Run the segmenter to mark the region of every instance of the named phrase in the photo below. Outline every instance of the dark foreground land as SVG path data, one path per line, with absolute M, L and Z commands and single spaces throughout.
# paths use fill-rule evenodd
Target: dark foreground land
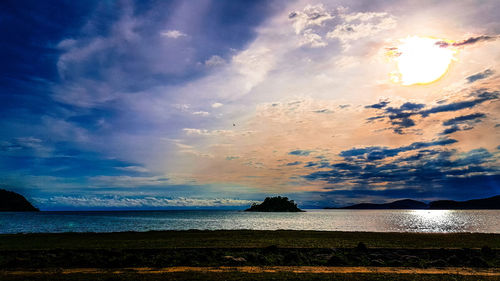
M 280 231 L 198 231 L 192 230 L 136 233 L 110 233 L 106 234 L 86 233 L 0 235 L 0 280 L 224 280 L 446 280 L 500 280 L 500 234 L 469 234 L 366 233 L 358 232 Z

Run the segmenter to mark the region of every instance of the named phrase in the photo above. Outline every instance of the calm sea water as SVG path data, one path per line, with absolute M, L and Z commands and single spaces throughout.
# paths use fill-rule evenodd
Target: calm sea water
M 500 233 L 500 210 L 308 210 L 304 213 L 253 213 L 237 211 L 209 211 L 174 211 L 122 212 L 55 212 L 21 213 L 16 212 L 0 213 L 0 233 L 79 232 L 108 232 L 131 231 L 206 229 L 212 230 L 219 229 L 243 229 L 266 230 L 286 229 L 301 230 L 352 231 L 397 232 L 469 232 Z

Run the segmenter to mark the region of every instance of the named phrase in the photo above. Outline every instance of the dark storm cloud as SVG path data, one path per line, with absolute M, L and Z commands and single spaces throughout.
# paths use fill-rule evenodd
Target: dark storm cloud
M 484 118 L 487 116 L 483 113 L 476 113 L 472 114 L 466 115 L 456 117 L 445 121 L 443 123 L 444 126 L 450 126 L 464 123 L 468 122 L 472 122 L 476 123 L 481 121 L 480 119 Z
M 491 92 L 482 90 L 482 91 L 475 92 L 469 96 L 469 100 L 453 102 L 450 103 L 437 105 L 426 109 L 426 105 L 417 103 L 407 102 L 398 107 L 388 107 L 378 108 L 380 107 L 367 106 L 367 108 L 374 108 L 379 110 L 383 110 L 383 114 L 367 118 L 368 121 L 372 121 L 380 119 L 387 119 L 392 126 L 393 131 L 398 134 L 404 134 L 404 129 L 412 127 L 416 125 L 415 121 L 413 117 L 418 116 L 425 118 L 432 114 L 447 112 L 459 111 L 465 109 L 469 109 L 490 100 L 495 100 L 499 98 L 499 93 L 496 91 Z M 464 118 L 468 118 L 477 119 L 482 118 L 485 116 L 473 116 L 461 117 Z M 454 122 L 460 122 L 459 118 Z
M 446 128 L 442 133 L 441 131 L 440 135 L 447 135 L 463 130 L 459 127 L 457 126 L 453 126 L 449 128 Z
M 448 135 L 458 131 L 461 131 L 473 129 L 475 124 L 479 123 L 482 121 L 481 119 L 486 117 L 486 115 L 482 113 L 475 113 L 473 114 L 465 115 L 456 117 L 445 121 L 443 122 L 443 126 L 451 126 L 450 128 L 446 128 L 443 132 L 439 133 L 442 135 Z
M 484 102 L 491 100 L 498 99 L 500 93 L 496 92 L 490 92 L 484 91 L 486 92 L 481 92 L 477 94 L 474 99 L 467 101 L 456 102 L 438 106 L 420 112 L 418 113 L 424 117 L 433 114 L 443 112 L 456 111 L 468 108 L 472 108 Z
M 320 198 L 320 207 L 341 207 L 369 201 L 376 203 L 386 203 L 388 198 L 394 198 L 391 200 L 408 198 L 425 201 L 430 201 L 438 199 L 469 200 L 472 198 L 482 198 L 489 197 L 500 192 L 499 181 L 500 183 L 500 175 L 478 175 L 464 178 L 457 177 L 444 180 L 433 186 L 416 187 L 400 187 L 392 189 L 368 188 L 359 186 L 349 189 L 326 188 L 328 191 L 306 193 L 301 196 L 305 197 Z M 367 201 L 367 197 L 373 199 Z M 319 206 L 312 206 L 311 207 L 316 208 Z
M 303 156 L 307 156 L 313 151 L 309 150 L 295 150 L 288 153 L 291 155 Z
M 322 109 L 320 110 L 316 110 L 312 112 L 317 113 L 329 114 L 334 112 L 329 109 Z
M 379 194 L 384 197 L 399 197 L 387 195 L 392 192 L 404 194 L 408 192 L 419 192 L 421 196 L 435 194 L 442 196 L 465 194 L 496 194 L 500 192 L 499 187 L 500 171 L 493 164 L 499 157 L 483 148 L 474 149 L 464 153 L 459 152 L 453 149 L 446 149 L 442 146 L 457 141 L 449 139 L 432 142 L 420 142 L 397 148 L 382 148 L 378 147 L 358 148 L 347 150 L 342 153 L 344 160 L 330 164 L 331 170 L 314 172 L 302 177 L 311 181 L 321 181 L 330 186 L 331 192 L 340 193 L 345 192 L 351 196 L 374 194 Z M 338 187 L 345 187 L 347 183 L 352 189 L 341 191 Z M 399 156 L 399 153 L 404 151 L 410 153 L 415 152 L 408 156 Z M 369 154 L 374 152 L 378 153 L 380 157 L 370 157 Z M 482 190 L 477 190 L 477 186 L 481 186 Z M 384 189 L 375 188 L 383 185 Z M 434 149 L 429 149 L 433 146 L 439 146 Z M 418 198 L 418 196 L 409 196 L 404 196 Z M 394 158 L 383 159 L 389 156 Z
M 476 43 L 486 41 L 490 41 L 495 40 L 498 38 L 496 36 L 492 36 L 482 35 L 484 36 L 472 37 L 471 37 L 465 40 L 452 43 L 451 43 L 444 41 L 440 41 L 435 43 L 440 47 L 445 48 L 452 46 L 455 47 L 459 47 L 476 44 Z
M 385 107 L 391 102 L 387 101 L 381 101 L 378 103 L 374 104 L 365 106 L 365 108 L 371 108 L 380 109 Z
M 369 161 L 380 160 L 389 157 L 394 157 L 400 153 L 435 146 L 444 146 L 452 144 L 458 142 L 454 139 L 443 139 L 429 142 L 415 142 L 407 146 L 403 146 L 398 148 L 391 148 L 375 146 L 368 147 L 362 148 L 354 148 L 347 150 L 342 151 L 339 155 L 347 159 L 353 158 L 358 159 L 365 159 Z
M 490 69 L 486 69 L 485 71 L 472 75 L 466 78 L 470 84 L 478 80 L 484 79 L 489 77 L 494 74 L 494 71 Z

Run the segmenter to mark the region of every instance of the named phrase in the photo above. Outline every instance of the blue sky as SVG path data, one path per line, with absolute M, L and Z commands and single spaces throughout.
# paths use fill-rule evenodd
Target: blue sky
M 243 208 L 268 195 L 284 194 L 306 207 L 336 206 L 364 201 L 379 202 L 404 198 L 427 200 L 447 198 L 460 200 L 500 194 L 500 121 L 499 62 L 500 4 L 495 1 L 344 1 L 208 1 L 3 1 L 0 5 L 1 54 L 0 89 L 0 186 L 24 194 L 43 210 L 83 209 Z M 422 65 L 411 57 L 405 43 L 416 37 L 433 42 L 430 47 L 453 58 L 445 62 L 446 72 L 431 82 L 409 85 L 411 70 L 426 67 L 424 72 L 431 73 L 443 65 Z M 410 70 L 403 70 L 402 58 L 410 59 Z

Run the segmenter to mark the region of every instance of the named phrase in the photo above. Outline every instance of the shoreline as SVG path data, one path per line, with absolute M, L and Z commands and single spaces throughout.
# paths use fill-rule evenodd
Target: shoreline
M 400 234 L 405 235 L 405 234 L 414 235 L 458 235 L 462 234 L 465 235 L 500 235 L 500 232 L 457 232 L 459 231 L 451 232 L 424 232 L 412 231 L 414 232 L 406 231 L 332 231 L 328 230 L 292 229 L 167 229 L 165 230 L 156 230 L 134 231 L 125 230 L 123 231 L 98 232 L 88 231 L 74 231 L 52 232 L 22 232 L 10 233 L 8 232 L 4 233 L 0 232 L 0 238 L 3 236 L 48 235 L 109 235 L 132 234 L 164 233 L 197 232 L 217 232 L 221 231 L 228 232 L 300 232 L 325 233 L 335 233 L 368 234 L 392 234 L 396 235 Z
M 134 274 L 158 274 L 184 272 L 198 272 L 207 273 L 211 272 L 224 273 L 232 272 L 256 274 L 261 273 L 274 273 L 287 272 L 303 274 L 305 273 L 322 274 L 343 273 L 341 274 L 356 273 L 387 274 L 407 275 L 420 274 L 447 275 L 484 276 L 500 276 L 500 269 L 496 268 L 483 269 L 479 268 L 466 268 L 460 267 L 438 268 L 420 268 L 398 267 L 337 267 L 315 266 L 268 266 L 264 267 L 250 266 L 235 266 L 201 267 L 177 266 L 177 267 L 154 268 L 150 267 L 108 269 L 96 268 L 57 268 L 41 270 L 0 270 L 0 275 L 15 275 L 30 276 L 54 274 L 101 274 L 112 273 L 113 275 Z
M 112 232 L 77 232 L 0 234 L 0 250 L 17 249 L 28 249 L 73 248 L 100 248 L 104 247 L 127 248 L 162 248 L 189 247 L 193 248 L 208 247 L 264 247 L 272 245 L 283 247 L 304 247 L 308 248 L 337 247 L 353 247 L 362 242 L 371 247 L 388 248 L 480 248 L 487 245 L 493 248 L 500 248 L 500 233 L 457 232 L 449 233 L 395 232 L 335 231 L 300 230 L 203 230 L 191 229 L 189 230 L 170 230 L 138 232 L 134 231 Z
M 422 281 L 433 280 L 496 280 L 500 275 L 500 234 L 465 233 L 394 233 L 360 232 L 301 231 L 284 230 L 268 231 L 244 230 L 217 230 L 211 231 L 190 230 L 184 231 L 121 232 L 109 233 L 72 233 L 0 234 L 0 280 L 164 280 L 287 280 L 405 280 Z

